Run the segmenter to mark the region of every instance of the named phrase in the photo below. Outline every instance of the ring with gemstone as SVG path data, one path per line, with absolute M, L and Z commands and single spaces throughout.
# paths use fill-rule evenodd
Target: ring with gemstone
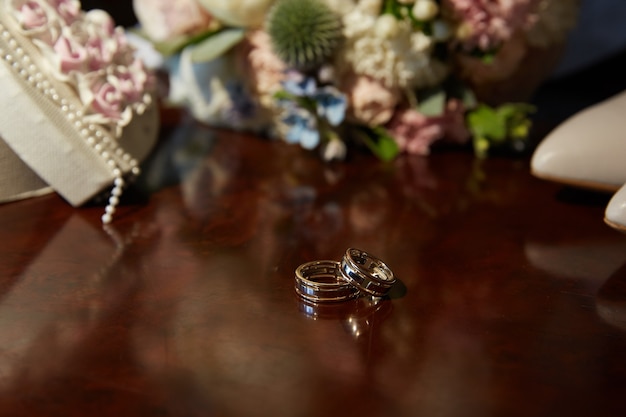
M 353 248 L 348 248 L 345 253 L 340 264 L 340 268 L 344 278 L 361 291 L 370 295 L 377 297 L 382 297 L 386 295 L 397 280 L 390 268 L 382 261 L 376 257 L 364 251 Z
M 295 270 L 295 289 L 297 294 L 303 298 L 314 303 L 323 302 L 336 302 L 348 300 L 355 298 L 359 296 L 359 288 L 352 285 L 349 281 L 345 279 L 340 269 L 340 263 L 336 261 L 322 260 L 304 263 Z

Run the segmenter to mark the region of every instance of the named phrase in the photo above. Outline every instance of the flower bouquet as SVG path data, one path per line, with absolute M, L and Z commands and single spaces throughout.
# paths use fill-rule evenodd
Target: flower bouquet
M 495 146 L 519 147 L 528 136 L 533 108 L 502 87 L 507 84 L 522 86 L 526 100 L 545 72 L 534 76 L 529 61 L 532 51 L 550 51 L 561 43 L 576 21 L 579 0 L 240 0 L 236 1 L 202 0 L 134 0 L 134 8 L 141 26 L 140 30 L 161 55 L 169 77 L 169 101 L 188 108 L 198 120 L 217 126 L 252 131 L 319 151 L 324 160 L 343 159 L 351 148 L 366 148 L 383 160 L 391 160 L 401 153 L 427 155 L 435 142 L 471 143 L 477 156 L 484 156 Z

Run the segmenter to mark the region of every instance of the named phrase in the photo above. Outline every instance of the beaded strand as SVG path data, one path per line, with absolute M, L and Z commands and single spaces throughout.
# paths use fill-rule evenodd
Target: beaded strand
M 94 123 L 84 123 L 83 118 L 83 112 L 78 109 L 66 99 L 61 96 L 32 61 L 32 59 L 17 42 L 6 28 L 0 22 L 0 31 L 2 38 L 10 49 L 6 51 L 0 47 L 0 56 L 13 70 L 18 75 L 37 91 L 57 105 L 64 114 L 66 118 L 91 148 L 103 159 L 113 175 L 113 184 L 104 213 L 101 218 L 103 224 L 109 224 L 112 220 L 116 209 L 119 204 L 125 182 L 123 175 L 123 171 L 115 160 L 114 155 L 129 165 L 131 174 L 136 177 L 141 173 L 137 160 L 121 148 L 110 136 Z

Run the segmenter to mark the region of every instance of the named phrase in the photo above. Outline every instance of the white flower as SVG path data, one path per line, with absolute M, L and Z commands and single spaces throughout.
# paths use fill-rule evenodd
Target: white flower
M 213 18 L 200 6 L 196 0 L 133 0 L 133 9 L 145 33 L 154 41 L 165 41 L 183 35 L 193 35 L 201 32 L 205 30 L 211 25 Z
M 375 26 L 375 30 L 378 37 L 385 39 L 390 39 L 398 35 L 398 23 L 397 19 L 393 16 L 389 14 L 382 14 L 377 20 Z
M 378 16 L 382 10 L 383 2 L 382 0 L 359 0 L 356 9 L 357 11 L 371 16 Z
M 198 0 L 201 5 L 213 16 L 225 24 L 240 27 L 258 27 L 262 26 L 266 15 L 274 0 Z
M 379 15 L 363 11 L 358 7 L 343 17 L 345 43 L 343 52 L 339 54 L 337 65 L 342 73 L 353 71 L 357 74 L 369 76 L 380 81 L 389 88 L 415 88 L 431 86 L 441 81 L 447 74 L 447 68 L 444 64 L 432 57 L 433 43 L 432 39 L 421 32 L 413 30 L 411 23 L 407 20 L 397 21 L 394 31 L 387 31 L 382 38 L 377 23 Z
M 322 157 L 324 161 L 343 160 L 345 159 L 347 152 L 346 144 L 342 141 L 333 139 L 326 143 L 322 150 Z
M 343 15 L 354 9 L 356 0 L 323 0 L 329 8 L 340 15 Z
M 418 51 L 430 51 L 433 44 L 432 39 L 426 35 L 422 32 L 414 32 L 409 35 L 409 37 L 412 49 Z
M 429 21 L 436 17 L 439 11 L 438 5 L 432 0 L 417 0 L 412 8 L 412 12 L 414 17 L 419 20 L 425 21 Z

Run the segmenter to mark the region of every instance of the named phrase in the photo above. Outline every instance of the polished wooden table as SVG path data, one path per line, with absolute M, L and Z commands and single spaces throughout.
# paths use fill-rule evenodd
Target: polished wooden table
M 428 158 L 404 157 L 385 165 L 366 155 L 355 154 L 343 164 L 325 164 L 314 155 L 291 146 L 243 134 L 211 129 L 186 120 L 164 127 L 159 145 L 109 229 L 99 224 L 102 207 L 72 208 L 55 194 L 0 206 L 0 416 L 155 416 L 431 416 L 452 417 L 623 416 L 626 412 L 626 236 L 607 227 L 601 218 L 609 196 L 568 188 L 531 177 L 528 157 L 494 157 L 480 162 L 466 151 L 436 152 Z M 307 305 L 294 292 L 294 269 L 302 263 L 319 259 L 339 260 L 348 246 L 359 248 L 381 257 L 400 279 L 388 298 L 375 305 L 365 299 L 334 305 Z

